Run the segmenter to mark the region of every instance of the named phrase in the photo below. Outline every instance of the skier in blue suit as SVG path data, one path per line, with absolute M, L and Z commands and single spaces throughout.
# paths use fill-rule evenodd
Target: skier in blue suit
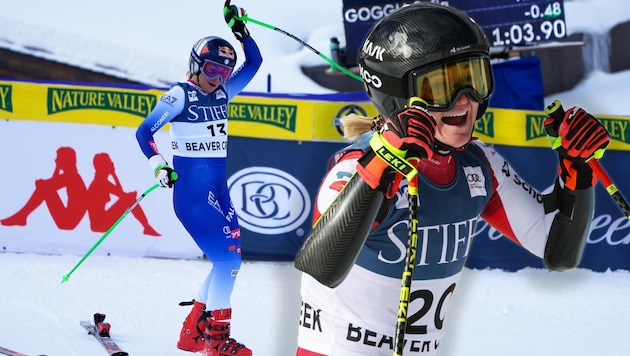
M 212 263 L 212 269 L 203 284 L 181 331 L 177 347 L 183 350 L 211 355 L 230 355 L 247 356 L 252 355 L 251 350 L 230 337 L 231 304 L 230 299 L 236 276 L 241 266 L 240 230 L 235 211 L 228 192 L 226 167 L 228 132 L 228 104 L 253 78 L 262 63 L 262 58 L 258 47 L 241 19 L 245 11 L 227 2 L 224 10 L 225 20 L 243 47 L 246 60 L 236 71 L 237 53 L 227 40 L 215 36 L 205 37 L 195 43 L 190 54 L 188 81 L 173 83 L 169 90 L 163 94 L 154 108 L 137 129 L 136 136 L 141 149 L 148 159 L 160 186 L 173 189 L 173 200 L 174 210 L 178 218 L 200 248 Z M 170 122 L 171 147 L 173 154 L 173 167 L 169 165 L 160 153 L 153 137 L 156 132 Z

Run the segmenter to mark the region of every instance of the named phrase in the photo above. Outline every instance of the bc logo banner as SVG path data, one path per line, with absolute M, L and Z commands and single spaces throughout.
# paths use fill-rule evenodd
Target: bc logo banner
M 255 167 L 246 168 L 236 172 L 228 180 L 229 191 L 241 226 L 251 231 L 262 234 L 269 235 L 283 234 L 298 229 L 306 220 L 310 214 L 311 200 L 307 190 L 300 181 L 288 173 L 278 169 L 267 167 Z M 302 228 L 295 232 L 300 237 L 305 233 Z

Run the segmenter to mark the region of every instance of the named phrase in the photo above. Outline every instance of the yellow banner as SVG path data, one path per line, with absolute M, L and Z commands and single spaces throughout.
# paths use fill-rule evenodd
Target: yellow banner
M 237 96 L 230 104 L 228 110 L 230 121 L 230 134 L 245 137 L 315 141 L 344 141 L 343 132 L 339 123 L 339 118 L 350 113 L 371 116 L 376 114 L 374 107 L 368 102 L 361 103 L 330 101 L 320 101 L 316 99 L 296 99 L 255 97 L 249 96 Z
M 474 135 L 484 142 L 494 144 L 529 147 L 549 147 L 549 144 L 544 127 L 544 121 L 547 117 L 544 112 L 507 109 L 501 109 L 489 108 L 482 118 L 476 122 Z M 611 142 L 607 149 L 624 150 L 630 150 L 630 117 L 594 115 L 599 119 L 609 132 L 611 137 Z
M 96 124 L 133 127 L 138 125 L 152 110 L 163 90 L 151 89 L 141 90 L 113 87 L 83 86 L 76 85 L 15 82 L 0 81 L 0 117 L 8 119 Z
M 310 141 L 312 137 L 312 130 L 309 124 L 313 120 L 312 113 L 315 109 L 314 104 L 310 102 L 301 100 L 278 98 L 248 97 L 240 97 L 236 96 L 228 106 L 229 127 L 230 135 L 258 138 L 300 140 Z
M 137 127 L 153 108 L 164 90 L 155 88 L 139 89 L 116 87 L 9 81 L 0 81 L 0 118 L 7 119 L 96 124 L 115 126 Z M 319 100 L 317 95 L 306 96 L 303 100 L 288 96 L 283 98 L 247 95 L 237 96 L 229 105 L 230 134 L 244 137 L 309 141 L 343 141 L 343 132 L 338 119 L 350 113 L 373 117 L 377 111 L 368 101 L 358 102 Z M 544 128 L 544 112 L 490 108 L 475 126 L 475 135 L 486 143 L 530 147 L 549 147 Z M 630 150 L 630 117 L 594 115 L 607 127 L 612 139 L 609 149 Z

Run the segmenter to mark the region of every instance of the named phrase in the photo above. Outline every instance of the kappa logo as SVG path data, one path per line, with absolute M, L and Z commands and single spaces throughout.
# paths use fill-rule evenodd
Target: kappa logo
M 62 146 L 57 149 L 54 161 L 54 170 L 50 178 L 37 179 L 34 185 L 35 189 L 23 206 L 12 215 L 0 220 L 0 225 L 7 226 L 26 226 L 29 216 L 41 207 L 48 210 L 51 219 L 60 230 L 77 230 L 84 217 L 88 217 L 91 231 L 99 233 L 110 231 L 117 222 L 117 217 L 124 213 L 125 209 L 133 203 L 135 204 L 132 214 L 142 226 L 145 235 L 156 236 L 162 236 L 149 223 L 142 206 L 136 204 L 142 196 L 138 198 L 136 191 L 125 191 L 116 172 L 114 162 L 107 152 L 96 153 L 92 160 L 94 167 L 93 180 L 88 184 L 83 179 L 77 167 L 77 154 L 74 148 L 69 146 Z M 36 221 L 28 226 L 41 223 Z
M 268 235 L 275 235 L 295 231 L 298 236 L 302 236 L 305 232 L 300 226 L 304 223 L 310 214 L 311 206 L 311 199 L 307 190 L 300 181 L 288 173 L 281 170 L 269 167 L 258 167 L 254 166 L 243 169 L 233 174 L 228 180 L 228 187 L 241 226 L 257 233 Z

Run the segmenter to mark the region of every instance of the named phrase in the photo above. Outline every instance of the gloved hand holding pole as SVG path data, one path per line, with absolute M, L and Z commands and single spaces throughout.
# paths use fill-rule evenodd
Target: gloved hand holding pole
M 623 196 L 621 194 L 606 172 L 600 164 L 598 160 L 597 154 L 586 161 L 597 177 L 604 186 L 609 194 L 613 199 L 620 209 L 629 220 L 630 218 L 630 206 Z M 555 100 L 554 102 L 545 108 L 545 113 L 548 115 L 558 123 L 562 121 L 566 113 L 562 106 L 561 102 L 559 100 Z M 600 155 L 603 154 L 603 150 L 602 150 Z

